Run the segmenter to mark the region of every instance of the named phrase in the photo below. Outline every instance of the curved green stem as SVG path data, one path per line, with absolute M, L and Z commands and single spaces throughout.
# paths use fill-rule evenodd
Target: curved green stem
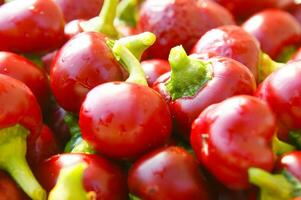
M 124 46 L 128 49 L 129 49 L 132 54 L 140 61 L 141 59 L 142 54 L 151 46 L 155 43 L 156 39 L 156 37 L 153 33 L 149 32 L 145 32 L 143 33 L 127 37 L 122 38 L 116 41 L 116 43 L 117 43 Z
M 89 200 L 96 199 L 95 193 L 93 192 L 87 193 L 84 188 L 83 185 L 83 175 L 84 171 L 87 167 L 87 164 L 83 163 L 80 163 L 73 166 L 71 166 L 61 169 L 60 174 L 59 172 L 58 180 L 55 186 L 51 191 L 49 194 L 49 196 L 48 200 Z
M 282 155 L 286 153 L 290 152 L 296 149 L 294 146 L 284 142 L 278 139 L 277 135 L 275 133 L 273 140 L 272 146 L 273 150 L 274 153 L 278 155 Z
M 83 137 L 79 137 L 82 139 L 79 139 L 72 149 L 71 152 L 72 153 L 80 153 L 91 154 L 95 154 L 96 152 L 90 144 L 87 144 L 89 143 L 81 138 Z
M 248 171 L 250 184 L 251 183 L 257 186 L 261 189 L 260 194 L 260 199 L 263 200 L 289 200 L 293 197 L 293 193 L 294 189 L 292 184 L 281 174 L 279 174 L 273 175 L 261 169 L 257 168 L 250 168 Z
M 258 71 L 259 72 L 258 77 L 258 81 L 261 82 L 265 79 L 273 72 L 280 68 L 284 65 L 283 63 L 279 63 L 272 60 L 267 54 L 263 53 L 261 53 L 261 57 L 259 66 Z
M 182 46 L 178 46 L 171 49 L 169 56 L 169 62 L 171 66 L 171 76 L 169 80 L 166 85 L 169 92 L 173 100 L 183 97 L 191 97 L 195 95 L 208 81 L 212 79 L 212 71 L 209 63 L 204 62 L 204 61 L 193 58 L 188 56 Z
M 12 126 L 14 127 L 5 128 L 0 130 L 0 169 L 2 169 L 9 173 L 18 184 L 29 197 L 34 200 L 42 200 L 46 199 L 46 193 L 37 181 L 32 173 L 31 169 L 29 167 L 25 157 L 26 155 L 27 142 L 26 139 L 29 134 L 28 130 L 23 127 L 19 125 Z
M 119 22 L 120 22 L 128 26 L 135 27 L 137 23 L 138 19 L 138 1 L 136 0 L 122 0 L 119 4 L 117 10 L 117 15 Z
M 86 31 L 91 31 L 100 32 L 111 38 L 118 38 L 119 35 L 117 30 L 114 25 L 114 21 L 116 16 L 117 7 L 119 2 L 119 0 L 105 0 L 101 11 L 98 17 L 95 17 L 90 20 L 86 22 L 82 23 L 82 28 Z
M 147 83 L 144 71 L 143 70 L 140 63 L 134 55 L 123 45 L 117 42 L 116 42 L 113 47 L 113 49 L 112 49 L 116 59 L 122 64 L 129 73 L 129 76 L 126 82 L 129 82 L 147 86 Z

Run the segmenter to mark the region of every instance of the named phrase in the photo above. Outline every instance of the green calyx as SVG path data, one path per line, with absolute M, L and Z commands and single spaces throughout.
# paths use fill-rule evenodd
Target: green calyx
M 44 189 L 40 185 L 35 178 L 25 158 L 27 149 L 27 141 L 26 139 L 29 134 L 29 131 L 20 125 L 16 125 L 11 127 L 0 129 L 0 169 L 1 169 L 9 173 L 16 182 L 31 199 L 36 200 L 46 200 L 46 193 Z
M 274 174 L 276 175 L 270 174 L 270 173 L 258 168 L 250 168 L 248 171 L 249 179 L 250 183 L 254 184 L 260 188 L 260 200 L 289 200 L 295 197 L 295 194 L 297 194 L 298 190 L 296 183 L 293 184 L 291 180 L 289 180 L 285 174 Z
M 294 146 L 284 142 L 278 139 L 277 135 L 275 134 L 273 138 L 272 148 L 274 153 L 279 156 L 292 151 L 296 149 Z
M 96 199 L 96 194 L 93 192 L 86 192 L 83 186 L 83 175 L 84 171 L 87 167 L 87 164 L 83 163 L 80 163 L 75 165 L 63 168 L 60 172 L 58 178 L 57 182 L 55 186 L 51 191 L 49 194 L 48 200 L 92 200 Z
M 122 0 L 119 4 L 117 8 L 117 13 L 118 21 L 121 23 L 131 27 L 135 27 L 137 23 L 138 19 L 138 0 Z
M 69 152 L 75 153 L 79 153 L 94 154 L 95 152 L 91 145 L 90 145 L 84 140 L 83 140 L 80 129 L 78 123 L 78 117 L 70 113 L 68 113 L 64 116 L 64 120 L 68 127 L 71 134 L 71 138 L 70 140 L 65 147 L 64 152 L 67 153 L 71 153 Z
M 114 42 L 112 40 L 108 40 L 107 45 L 111 47 L 115 57 L 117 61 L 119 61 L 128 72 L 129 76 L 126 82 L 129 82 L 147 86 L 147 83 L 145 75 L 143 70 L 139 61 L 144 51 L 148 48 L 154 43 L 156 39 L 155 35 L 149 32 L 145 32 L 138 35 L 123 38 Z
M 193 97 L 208 81 L 212 79 L 212 71 L 209 63 L 204 62 L 204 61 L 193 58 L 188 56 L 182 46 L 178 46 L 173 48 L 172 47 L 169 57 L 169 62 L 171 66 L 171 73 L 170 80 L 166 84 L 167 89 L 173 100 L 184 97 Z
M 275 71 L 280 68 L 284 65 L 283 63 L 279 63 L 272 60 L 267 54 L 263 53 L 261 53 L 260 62 L 258 69 L 258 81 L 259 83 L 266 79 L 269 75 Z
M 117 30 L 114 25 L 114 21 L 116 16 L 117 8 L 119 1 L 120 0 L 105 0 L 100 13 L 99 16 L 93 18 L 86 22 L 83 22 L 81 25 L 84 31 L 93 31 L 102 33 L 111 38 L 118 38 L 119 34 Z

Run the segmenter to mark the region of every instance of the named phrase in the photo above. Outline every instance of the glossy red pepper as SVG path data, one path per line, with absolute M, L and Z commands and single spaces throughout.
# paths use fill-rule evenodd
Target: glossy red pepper
M 28 87 L 24 83 L 5 75 L 0 74 L 0 103 L 1 107 L 0 128 L 0 168 L 8 172 L 26 193 L 33 199 L 41 200 L 45 198 L 45 193 L 43 189 L 35 179 L 32 174 L 31 170 L 28 165 L 25 158 L 26 150 L 31 148 L 39 136 L 42 123 L 42 118 L 39 106 L 34 96 Z
M 65 19 L 67 23 L 68 22 L 72 20 L 79 19 L 89 19 L 93 17 L 97 16 L 101 9 L 103 2 L 103 0 L 54 0 L 56 3 L 60 8 L 61 9 Z
M 140 12 L 139 21 L 137 25 L 137 31 L 140 32 L 149 31 L 154 33 L 157 37 L 157 41 L 146 53 L 149 58 L 158 58 L 167 59 L 170 49 L 178 45 L 183 45 L 186 50 L 189 52 L 197 40 L 206 32 L 211 29 L 222 25 L 231 24 L 235 24 L 235 23 L 230 13 L 225 9 L 214 2 L 206 1 L 184 0 L 170 0 L 160 1 L 146 0 L 142 6 Z
M 80 163 L 86 163 L 87 167 L 84 173 L 83 181 L 84 187 L 87 191 L 92 191 L 96 193 L 96 200 L 122 200 L 127 199 L 127 192 L 126 177 L 124 172 L 116 165 L 101 157 L 97 155 L 87 154 L 61 154 L 52 157 L 44 161 L 40 166 L 38 173 L 38 179 L 48 192 L 53 188 L 56 183 L 60 170 L 65 167 L 74 165 Z
M 29 198 L 18 186 L 7 174 L 2 171 L 0 171 L 0 199 L 3 200 L 29 200 Z
M 64 18 L 58 6 L 51 0 L 29 0 L 25 1 L 14 1 L 7 3 L 0 7 L 0 51 L 26 52 L 38 52 L 50 50 L 58 47 L 64 42 Z
M 169 139 L 171 132 L 171 117 L 167 105 L 159 94 L 149 87 L 136 84 L 123 82 L 114 82 L 100 85 L 90 91 L 82 105 L 80 113 L 79 123 L 83 137 L 94 149 L 103 154 L 112 157 L 121 159 L 124 158 L 134 158 L 144 153 L 149 150 L 165 143 Z
M 27 158 L 30 165 L 33 169 L 36 169 L 41 162 L 50 157 L 60 152 L 60 149 L 58 143 L 54 137 L 54 135 L 52 131 L 45 125 L 43 125 L 39 136 L 35 142 L 34 143 L 28 150 L 28 154 Z
M 203 176 L 200 170 L 197 162 L 194 157 L 182 148 L 173 146 L 161 148 L 145 155 L 133 164 L 129 172 L 128 179 L 129 192 L 140 199 L 157 200 L 164 200 L 168 199 L 179 200 L 191 200 L 200 199 L 205 200 L 210 199 L 209 192 L 206 181 Z
M 50 74 L 50 71 L 51 65 L 58 51 L 56 50 L 55 50 L 51 52 L 46 54 L 43 56 L 41 58 L 43 68 L 44 68 L 48 75 Z
M 149 87 L 150 85 L 151 87 L 158 77 L 170 71 L 171 69 L 169 64 L 166 60 L 156 59 L 153 59 L 149 60 L 145 60 L 141 62 L 141 65 L 145 73 Z
M 277 117 L 278 122 L 282 128 L 288 131 L 299 129 L 301 128 L 301 117 L 300 113 L 301 103 L 301 62 L 299 61 L 289 63 L 269 76 L 259 87 L 255 95 L 261 99 L 267 102 Z M 279 137 L 284 140 L 287 140 L 288 134 L 287 132 L 283 132 L 282 134 L 278 134 Z
M 277 59 L 282 56 L 280 55 L 288 50 L 285 48 L 293 47 L 299 44 L 301 40 L 301 27 L 297 20 L 287 12 L 281 10 L 275 9 L 269 9 L 258 13 L 253 16 L 246 21 L 244 23 L 242 26 L 245 30 L 254 36 L 260 42 L 261 48 L 263 52 L 268 54 L 272 59 Z
M 199 161 L 222 183 L 229 188 L 236 189 L 245 189 L 249 187 L 248 176 L 248 169 L 251 167 L 258 167 L 269 171 L 273 170 L 275 157 L 271 147 L 272 138 L 276 129 L 276 120 L 271 110 L 267 104 L 256 97 L 242 95 L 230 98 L 220 103 L 212 105 L 205 109 L 193 123 L 191 133 L 191 144 L 193 149 L 196 154 Z
M 24 58 L 16 54 L 8 52 L 0 52 L 0 73 L 7 75 L 19 80 L 27 85 L 31 90 L 37 99 L 42 108 L 46 108 L 49 104 L 50 94 L 50 88 L 48 78 L 45 72 L 37 66 L 31 62 Z
M 124 80 L 124 75 L 122 67 L 116 60 L 111 50 L 107 44 L 105 36 L 99 33 L 93 32 L 85 32 L 78 35 L 67 42 L 60 50 L 55 58 L 51 67 L 50 81 L 52 90 L 55 97 L 60 106 L 61 106 L 66 110 L 78 113 L 82 102 L 87 93 L 93 88 L 98 85 L 105 82 L 111 81 Z
M 188 77 L 194 76 L 194 74 L 200 72 L 191 72 L 192 74 L 188 76 L 183 73 L 186 71 L 191 71 L 191 65 L 185 62 L 181 62 L 182 59 L 194 59 L 184 55 L 184 57 L 179 56 L 179 52 L 173 55 L 179 60 L 173 60 L 174 64 L 171 64 L 172 72 L 176 70 L 182 69 L 182 72 L 178 72 L 178 78 L 174 78 L 170 76 L 165 76 L 165 79 L 161 79 L 154 83 L 153 88 L 161 94 L 168 103 L 175 123 L 174 122 L 175 131 L 188 140 L 190 133 L 191 125 L 194 120 L 204 109 L 210 105 L 221 101 L 232 96 L 242 94 L 253 94 L 256 88 L 255 79 L 249 70 L 242 64 L 232 59 L 224 57 L 213 57 L 207 60 L 198 60 L 193 62 L 199 62 L 200 69 L 203 69 L 209 73 L 209 78 L 204 82 L 202 77 L 200 77 L 192 83 L 201 83 L 197 90 L 192 94 L 180 96 L 175 99 L 172 97 L 176 91 L 170 91 L 168 88 L 168 82 L 174 79 L 174 81 L 179 83 L 179 78 L 185 83 L 189 81 Z M 188 85 L 186 91 L 190 91 L 190 85 Z M 171 61 L 171 55 L 169 60 Z
M 256 79 L 258 79 L 258 68 L 260 61 L 260 56 L 261 52 L 259 42 L 251 35 L 239 26 L 230 25 L 226 25 L 211 30 L 204 34 L 201 38 L 195 45 L 191 53 L 204 54 L 209 54 L 212 56 L 220 56 L 227 57 L 231 58 L 240 62 L 250 69 Z

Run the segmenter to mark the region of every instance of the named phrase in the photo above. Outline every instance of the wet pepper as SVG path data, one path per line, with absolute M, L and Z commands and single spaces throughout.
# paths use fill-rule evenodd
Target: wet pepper
M 41 112 L 38 104 L 30 89 L 23 83 L 17 80 L 4 75 L 0 75 L 0 102 L 1 106 L 0 127 L 0 168 L 8 172 L 24 191 L 30 197 L 35 200 L 45 200 L 45 192 L 34 177 L 25 159 L 26 149 L 31 147 L 39 136 L 42 124 Z
M 276 120 L 272 111 L 267 104 L 256 97 L 242 95 L 240 96 L 232 97 L 220 103 L 210 106 L 202 112 L 192 125 L 191 136 L 190 141 L 193 149 L 196 154 L 199 161 L 222 183 L 229 188 L 236 189 L 245 189 L 250 187 L 248 179 L 248 169 L 251 167 L 256 167 L 271 171 L 274 166 L 275 155 L 272 150 L 271 145 L 272 139 L 276 129 Z
M 53 49 L 61 46 L 64 41 L 64 18 L 58 6 L 51 0 L 30 0 L 26 1 L 12 1 L 0 7 L 0 51 L 25 52 L 41 52 Z
M 242 64 L 232 59 L 224 57 L 213 57 L 209 59 L 200 59 L 197 57 L 187 55 L 183 48 L 180 46 L 172 49 L 169 57 L 169 61 L 171 66 L 171 74 L 160 78 L 153 84 L 153 88 L 161 94 L 168 103 L 174 120 L 175 131 L 188 140 L 190 133 L 191 125 L 194 120 L 205 108 L 214 103 L 217 103 L 231 96 L 242 94 L 251 94 L 255 91 L 256 85 L 254 77 L 250 71 Z

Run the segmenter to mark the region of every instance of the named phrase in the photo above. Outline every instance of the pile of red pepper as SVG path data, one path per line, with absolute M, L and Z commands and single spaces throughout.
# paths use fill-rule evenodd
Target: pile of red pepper
M 0 200 L 175 200 L 301 200 L 301 5 L 293 0 L 8 0 L 0 0 Z

